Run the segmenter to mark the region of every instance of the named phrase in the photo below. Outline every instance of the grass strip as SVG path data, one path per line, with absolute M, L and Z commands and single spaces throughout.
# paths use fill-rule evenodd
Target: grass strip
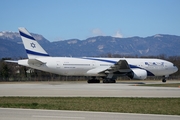
M 92 111 L 111 112 L 132 113 L 153 114 L 157 114 L 176 115 L 180 115 L 180 98 L 120 98 L 100 97 L 0 97 L 0 107 L 9 108 L 21 108 L 36 109 L 40 109 L 61 110 L 67 110 L 88 111 Z
M 149 84 L 137 85 L 140 86 L 146 86 L 159 87 L 179 87 L 180 89 L 180 83 L 166 83 L 164 84 Z

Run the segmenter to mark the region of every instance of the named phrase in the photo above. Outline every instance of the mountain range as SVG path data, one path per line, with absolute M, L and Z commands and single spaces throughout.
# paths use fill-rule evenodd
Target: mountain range
M 180 36 L 163 34 L 158 34 L 153 36 L 143 37 L 137 37 L 119 38 L 108 36 L 100 36 L 87 38 L 86 40 L 72 39 L 68 40 L 64 40 L 51 42 L 45 38 L 41 35 L 32 33 L 32 35 L 43 47 L 51 56 L 60 56 L 64 57 L 65 56 L 70 57 L 68 56 L 78 57 L 97 56 L 101 56 L 107 54 L 118 54 L 124 56 L 154 56 L 162 54 L 169 56 L 179 56 L 180 54 Z M 6 57 L 15 58 L 27 58 L 27 56 L 21 39 L 19 33 L 15 32 L 6 32 L 2 31 L 4 32 L 0 32 L 0 58 L 8 58 Z

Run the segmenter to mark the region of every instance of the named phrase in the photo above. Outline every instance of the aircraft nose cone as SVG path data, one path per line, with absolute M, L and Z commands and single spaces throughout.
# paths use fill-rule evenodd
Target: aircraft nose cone
M 178 69 L 175 65 L 174 67 L 174 72 L 177 72 L 178 70 Z

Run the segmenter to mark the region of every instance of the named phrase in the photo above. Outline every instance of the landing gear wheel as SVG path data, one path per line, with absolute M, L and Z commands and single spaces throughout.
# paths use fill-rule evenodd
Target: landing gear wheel
M 163 79 L 162 82 L 165 83 L 166 81 L 166 79 Z

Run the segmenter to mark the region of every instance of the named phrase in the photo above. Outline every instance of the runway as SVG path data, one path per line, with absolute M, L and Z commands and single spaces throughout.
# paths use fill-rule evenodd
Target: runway
M 96 84 L 87 84 L 85 81 L 81 82 L 71 82 L 68 81 L 64 82 L 18 82 L 0 83 L 0 96 L 21 96 L 44 97 L 161 97 L 165 98 L 172 97 L 180 97 L 180 88 L 166 87 L 156 87 L 136 86 L 139 84 L 157 84 L 162 83 L 157 81 L 149 82 L 145 81 L 131 82 L 118 82 L 115 84 L 102 84 L 104 83 Z M 10 119 L 17 120 L 23 119 L 30 120 L 47 120 L 51 119 L 56 120 L 56 119 L 67 120 L 90 120 L 94 119 L 101 120 L 110 120 L 108 119 L 114 120 L 118 119 L 129 120 L 155 120 L 153 119 L 160 120 L 160 119 L 167 120 L 179 120 L 180 116 L 172 115 L 162 115 L 142 114 L 120 113 L 97 112 L 74 111 L 51 110 L 40 110 L 22 109 L 0 108 L 0 113 L 1 119 L 5 120 L 12 120 Z
M 121 120 L 119 119 L 126 120 L 162 120 L 160 119 L 167 120 L 179 120 L 180 118 L 180 116 L 173 115 L 163 115 L 145 114 L 141 114 L 123 113 L 118 113 L 100 112 L 93 112 L 75 111 L 71 111 L 53 110 L 42 110 L 28 109 L 24 109 L 6 108 L 0 108 L 0 115 L 2 120 L 25 120 L 23 119 L 30 120 Z
M 104 83 L 96 84 L 88 84 L 84 81 L 85 82 L 70 82 L 66 81 L 68 82 L 25 82 L 5 83 L 0 83 L 0 96 L 23 96 L 44 97 L 164 97 L 162 98 L 171 97 L 180 97 L 180 88 L 166 87 L 153 87 L 141 86 L 137 86 L 137 84 L 148 84 L 149 82 L 144 82 L 145 81 L 139 82 L 118 82 L 115 84 L 102 84 Z M 161 82 L 150 82 L 151 83 L 156 84 Z

